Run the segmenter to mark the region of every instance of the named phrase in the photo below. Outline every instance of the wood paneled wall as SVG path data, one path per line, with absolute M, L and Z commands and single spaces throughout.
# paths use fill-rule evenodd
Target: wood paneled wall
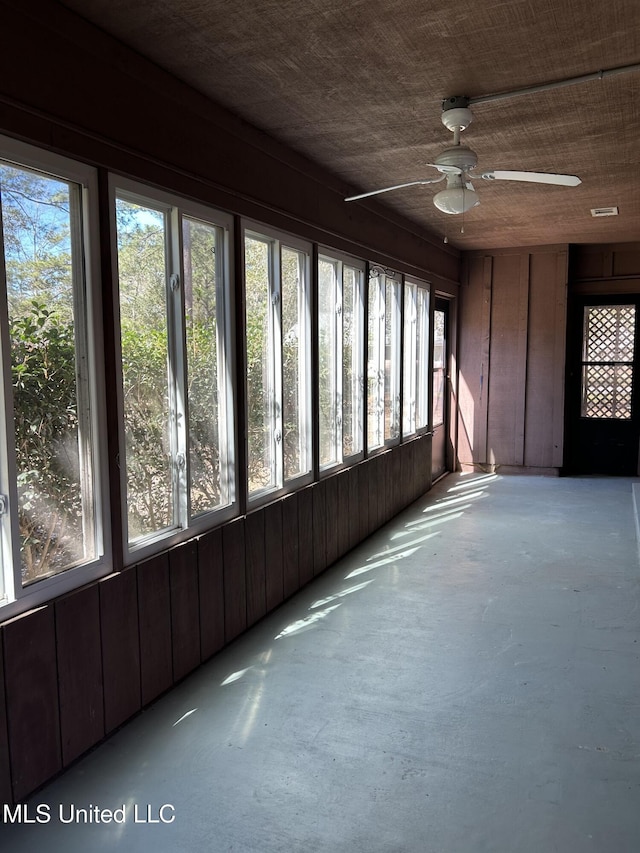
M 554 246 L 468 254 L 466 259 L 465 286 L 460 290 L 458 385 L 458 453 L 461 467 L 487 470 L 526 470 L 557 472 L 562 464 L 562 451 L 568 246 Z
M 629 243 L 593 244 L 575 245 L 571 247 L 570 256 L 570 272 L 569 276 L 571 282 L 603 282 L 615 280 L 635 279 L 636 284 L 640 277 L 640 241 Z
M 631 293 L 640 293 L 640 241 L 631 243 L 580 245 L 571 246 L 569 258 L 569 294 L 593 295 Z
M 19 802 L 149 703 L 154 700 L 334 562 L 431 487 L 431 438 L 423 435 L 234 520 L 217 529 L 0 625 L 0 801 Z

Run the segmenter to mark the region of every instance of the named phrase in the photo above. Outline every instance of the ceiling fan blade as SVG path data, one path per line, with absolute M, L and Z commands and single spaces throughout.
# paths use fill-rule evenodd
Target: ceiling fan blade
M 443 176 L 435 179 L 428 179 L 409 182 L 380 189 L 345 198 L 347 202 L 353 201 L 391 191 L 411 186 L 433 184 L 444 180 L 444 174 Z
M 577 186 L 582 182 L 578 176 L 559 174 L 521 171 L 502 170 L 483 171 L 480 176 L 486 180 L 510 180 L 514 181 L 538 183 L 571 187 Z

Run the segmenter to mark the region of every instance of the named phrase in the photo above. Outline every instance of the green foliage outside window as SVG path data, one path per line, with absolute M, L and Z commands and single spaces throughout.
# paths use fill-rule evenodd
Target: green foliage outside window
M 85 336 L 79 187 L 24 168 L 0 164 L 0 180 L 13 392 L 19 523 L 23 583 L 55 574 L 94 556 L 92 459 L 90 442 L 88 345 Z M 174 363 L 171 313 L 168 309 L 167 252 L 164 213 L 119 200 L 116 208 L 128 521 L 130 540 L 174 524 L 176 499 L 172 447 Z M 274 400 L 273 332 L 270 326 L 269 263 L 261 256 L 267 244 L 257 239 L 247 243 L 246 288 L 248 427 L 250 452 L 248 477 L 252 489 L 270 485 L 273 468 L 273 415 L 278 413 L 282 424 L 282 473 L 286 480 L 308 470 L 305 386 L 308 355 L 305 350 L 306 296 L 302 288 L 304 254 L 284 248 L 281 257 L 280 355 L 281 396 Z M 220 426 L 224 411 L 221 382 L 218 291 L 217 228 L 184 217 L 184 311 L 191 516 L 225 505 L 229 499 L 229 472 L 225 470 L 227 436 Z
M 81 539 L 82 507 L 77 456 L 77 427 L 74 327 L 36 299 L 22 306 L 23 313 L 11 318 L 10 325 L 16 451 L 18 463 L 19 520 L 23 576 L 25 582 L 59 570 L 83 556 L 73 548 Z
M 92 554 L 91 512 L 83 505 L 81 461 L 79 438 L 77 334 L 75 326 L 72 257 L 72 190 L 70 185 L 37 173 L 0 164 L 0 183 L 12 374 L 22 582 L 26 583 L 63 570 Z

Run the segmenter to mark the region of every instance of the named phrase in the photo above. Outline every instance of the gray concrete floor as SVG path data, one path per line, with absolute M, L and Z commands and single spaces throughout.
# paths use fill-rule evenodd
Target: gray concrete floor
M 637 853 L 640 849 L 640 660 L 639 568 L 630 479 L 563 479 L 470 474 L 446 477 L 425 497 L 33 798 L 30 806 L 49 805 L 50 823 L 0 827 L 2 852 L 189 851 L 368 853 L 591 853 Z M 124 806 L 125 823 L 64 824 L 72 807 L 112 809 Z M 157 815 L 162 805 L 167 823 L 135 823 Z

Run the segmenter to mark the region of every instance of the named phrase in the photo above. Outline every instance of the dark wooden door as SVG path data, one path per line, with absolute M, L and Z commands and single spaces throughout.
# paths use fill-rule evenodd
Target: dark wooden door
M 640 294 L 611 296 L 576 296 L 569 303 L 565 435 L 565 468 L 566 473 L 634 476 L 638 474 L 638 451 L 640 436 L 640 416 L 638 372 L 639 348 L 637 344 L 640 312 Z

